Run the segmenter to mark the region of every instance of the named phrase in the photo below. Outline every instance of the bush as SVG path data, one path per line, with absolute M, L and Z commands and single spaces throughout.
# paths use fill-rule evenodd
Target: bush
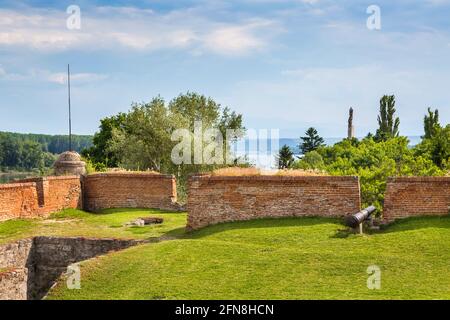
M 316 169 L 322 170 L 324 168 L 324 164 L 323 157 L 316 151 L 310 151 L 303 156 L 303 158 L 295 162 L 292 167 L 294 169 L 299 169 L 303 170 Z

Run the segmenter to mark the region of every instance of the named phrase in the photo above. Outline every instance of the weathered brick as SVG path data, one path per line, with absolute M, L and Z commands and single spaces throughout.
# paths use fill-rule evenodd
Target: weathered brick
M 152 208 L 172 210 L 177 208 L 176 203 L 177 198 L 175 177 L 171 175 L 167 175 L 148 173 L 102 173 L 87 176 L 84 180 L 84 190 L 85 208 L 89 211 L 97 211 L 108 208 Z
M 0 185 L 0 221 L 15 218 L 29 218 L 44 217 L 54 212 L 69 208 L 82 208 L 82 194 L 80 177 L 76 176 L 64 176 L 62 177 L 44 177 L 19 180 L 14 183 Z
M 402 218 L 414 216 L 439 215 L 445 215 L 449 213 L 450 203 L 450 177 L 394 177 L 388 179 L 386 192 L 385 196 L 383 218 L 388 222 Z
M 187 210 L 188 208 L 188 229 L 197 229 L 213 224 L 224 222 L 269 217 L 323 216 L 328 217 L 339 217 L 358 212 L 360 208 L 360 194 L 358 177 L 315 176 L 295 176 L 291 177 L 283 176 L 262 176 L 242 177 L 196 175 L 189 178 Z

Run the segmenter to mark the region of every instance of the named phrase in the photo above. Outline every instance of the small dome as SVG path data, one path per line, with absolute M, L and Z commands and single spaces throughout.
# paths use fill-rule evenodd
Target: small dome
M 59 155 L 58 160 L 57 158 L 56 162 L 67 161 L 81 161 L 81 156 L 76 152 L 66 151 Z
M 85 162 L 81 161 L 81 156 L 76 152 L 70 151 L 66 151 L 61 154 L 55 162 L 54 165 L 55 175 L 82 175 L 86 173 Z

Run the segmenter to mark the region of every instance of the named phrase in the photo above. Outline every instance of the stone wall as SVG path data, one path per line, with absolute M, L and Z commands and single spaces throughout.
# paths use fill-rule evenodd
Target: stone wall
M 27 300 L 27 289 L 28 269 L 24 268 L 19 268 L 17 269 L 12 269 L 2 272 L 0 269 L 0 300 Z
M 443 215 L 449 214 L 450 204 L 450 177 L 397 177 L 388 179 L 385 197 L 383 217 L 388 222 L 398 219 L 412 216 Z
M 15 218 L 33 218 L 47 216 L 51 213 L 70 208 L 82 208 L 82 194 L 80 176 L 63 176 L 61 177 L 47 177 L 24 179 L 11 184 L 0 184 L 0 221 Z
M 44 237 L 36 237 L 32 239 L 21 240 L 7 245 L 0 246 L 0 300 L 11 300 L 40 299 L 45 296 L 48 291 L 51 287 L 67 269 L 70 264 L 85 260 L 113 251 L 121 250 L 138 244 L 144 242 L 136 240 L 103 239 L 83 238 L 78 237 L 70 238 Z
M 25 239 L 15 242 L 0 246 L 0 269 L 14 268 L 19 267 L 28 267 L 29 263 L 29 259 L 30 253 L 32 249 L 33 243 L 33 239 Z
M 187 210 L 188 214 L 188 230 L 198 229 L 209 225 L 223 222 L 264 218 L 310 216 L 339 217 L 358 212 L 360 207 L 359 177 L 314 176 L 255 176 L 249 177 L 241 176 L 237 177 L 221 176 L 197 175 L 189 178 Z
M 33 273 L 32 262 L 30 259 L 33 245 L 33 239 L 24 239 L 16 242 L 0 246 L 0 300 L 26 300 L 28 296 L 28 285 L 29 271 Z
M 87 176 L 84 180 L 84 192 L 85 210 L 94 212 L 109 208 L 156 208 L 160 209 L 173 210 L 179 208 L 176 204 L 177 198 L 175 177 L 171 175 L 167 175 L 148 173 L 101 173 Z

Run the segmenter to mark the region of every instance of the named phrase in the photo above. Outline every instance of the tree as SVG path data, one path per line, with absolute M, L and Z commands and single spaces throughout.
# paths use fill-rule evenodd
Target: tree
M 322 146 L 324 146 L 324 139 L 318 135 L 318 133 L 316 129 L 312 127 L 305 132 L 305 136 L 300 138 L 303 142 L 299 145 L 299 147 L 303 154 L 305 154 L 309 152 L 317 149 Z
M 306 153 L 303 157 L 294 163 L 292 167 L 295 169 L 299 169 L 306 170 L 315 169 L 322 170 L 324 167 L 324 162 L 322 156 L 316 151 L 313 151 Z
M 212 99 L 196 93 L 189 93 L 180 95 L 167 104 L 161 97 L 157 97 L 148 103 L 133 104 L 131 110 L 127 113 L 122 115 L 119 126 L 113 126 L 110 138 L 104 133 L 102 143 L 107 147 L 102 150 L 98 139 L 94 139 L 94 147 L 100 151 L 102 156 L 114 157 L 117 161 L 117 165 L 127 169 L 140 170 L 148 169 L 176 175 L 179 189 L 182 193 L 189 174 L 198 172 L 209 171 L 227 165 L 221 163 L 200 161 L 199 163 L 194 160 L 192 164 L 183 162 L 175 164 L 172 160 L 172 153 L 179 145 L 183 144 L 184 138 L 180 141 L 172 141 L 172 135 L 178 128 L 187 133 L 188 139 L 193 137 L 197 125 L 201 120 L 203 132 L 201 142 L 203 147 L 212 145 L 222 146 L 214 150 L 214 157 L 216 152 L 224 152 L 219 158 L 224 159 L 229 152 L 228 146 L 243 133 L 245 129 L 242 125 L 242 116 L 223 107 Z M 210 141 L 204 141 L 207 129 L 213 129 L 223 134 L 222 139 Z M 187 151 L 191 147 L 191 155 L 187 157 L 191 159 L 194 154 L 193 140 L 187 145 Z M 233 141 L 226 141 L 225 137 L 228 130 L 235 130 L 235 134 L 227 137 Z M 201 155 L 203 159 L 207 149 L 202 147 Z M 96 134 L 97 138 L 101 134 Z
M 21 155 L 20 156 L 21 161 L 20 166 L 28 170 L 35 169 L 43 169 L 44 165 L 44 154 L 41 146 L 39 143 L 29 140 L 27 140 L 22 143 L 20 151 Z
M 439 120 L 439 112 L 437 108 L 434 112 L 429 107 L 428 109 L 428 114 L 424 116 L 424 129 L 425 135 L 421 138 L 425 139 L 429 139 L 434 137 L 441 126 L 440 127 Z
M 126 116 L 124 113 L 119 113 L 119 114 L 109 117 L 102 119 L 100 125 L 100 130 L 94 135 L 93 140 L 93 145 L 89 148 L 85 149 L 81 152 L 82 156 L 90 160 L 96 165 L 103 164 L 104 166 L 115 167 L 118 165 L 118 160 L 114 153 L 108 150 L 108 144 L 112 137 L 112 133 L 114 129 L 123 129 L 124 123 Z
M 378 117 L 378 121 L 379 127 L 376 132 L 375 137 L 375 141 L 385 141 L 391 138 L 398 137 L 399 135 L 399 129 L 400 119 L 395 116 L 396 109 L 395 108 L 395 95 L 384 95 L 380 100 L 380 113 Z
M 284 145 L 283 145 L 279 152 L 278 157 L 278 168 L 281 169 L 285 169 L 290 168 L 294 161 L 293 153 L 289 147 L 290 146 Z
M 3 167 L 14 168 L 20 167 L 21 163 L 21 145 L 18 140 L 13 137 L 12 135 L 4 133 L 0 133 L 0 148 L 2 155 L 2 162 L 1 164 Z
M 432 145 L 431 155 L 433 162 L 439 167 L 443 169 L 447 167 L 450 163 L 450 125 L 448 125 L 444 128 L 440 128 L 442 127 L 437 128 L 436 132 L 434 136 L 431 140 L 431 147 Z

